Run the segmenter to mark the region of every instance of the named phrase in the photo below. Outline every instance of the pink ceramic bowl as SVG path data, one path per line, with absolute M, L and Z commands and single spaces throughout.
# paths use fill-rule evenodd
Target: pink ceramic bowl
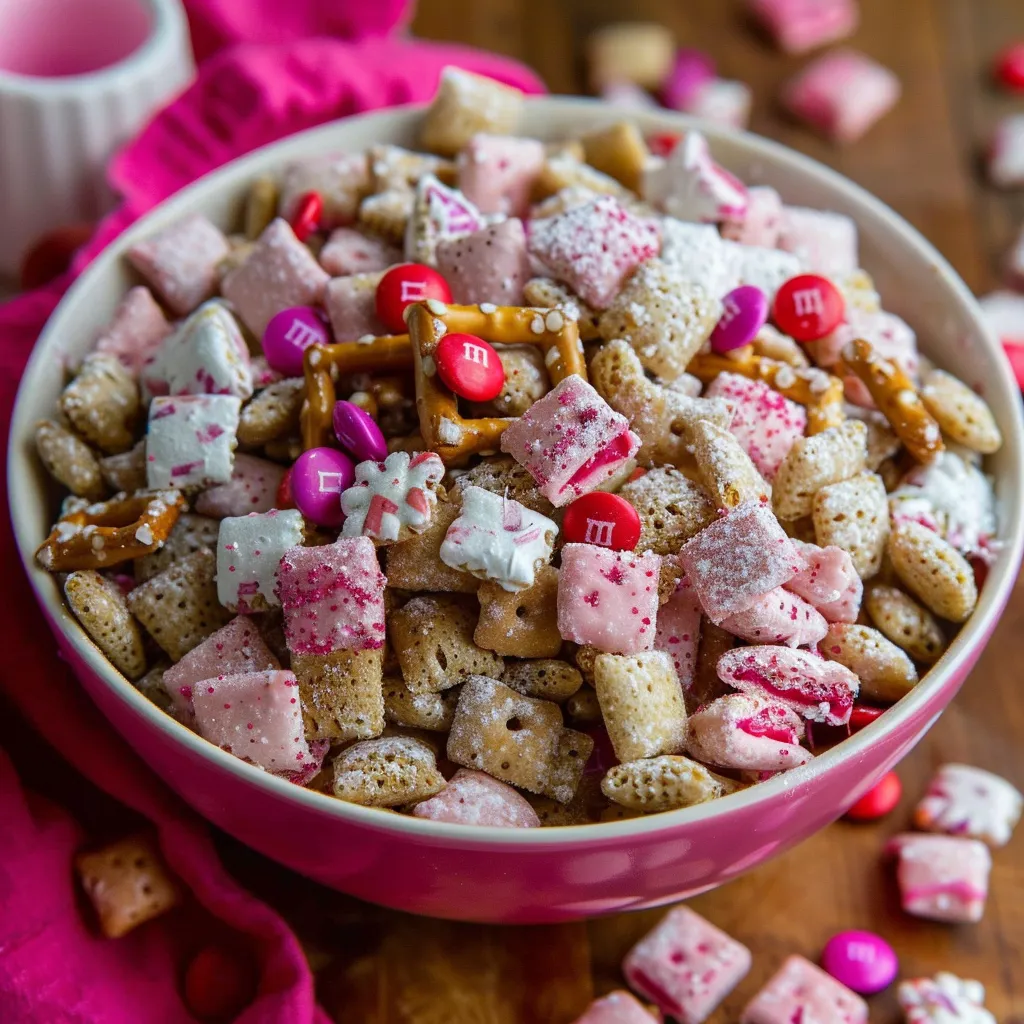
M 378 141 L 414 146 L 421 112 L 406 108 L 347 120 L 305 133 L 253 154 L 204 179 L 167 202 L 121 237 L 81 278 L 52 317 L 27 368 L 14 416 L 9 457 L 10 493 L 20 498 L 11 513 L 24 563 L 61 649 L 104 714 L 159 775 L 204 816 L 242 841 L 309 877 L 362 898 L 421 914 L 480 921 L 524 923 L 559 920 L 664 903 L 715 887 L 793 845 L 834 820 L 910 750 L 957 692 L 993 630 L 1017 576 L 1023 535 L 1021 402 L 1001 349 L 987 333 L 973 298 L 946 262 L 907 224 L 860 188 L 804 157 L 752 135 L 710 131 L 716 157 L 745 180 L 773 185 L 787 201 L 850 213 L 860 225 L 863 264 L 875 278 L 888 307 L 911 321 L 931 358 L 984 390 L 1007 441 L 989 468 L 996 478 L 1003 547 L 984 588 L 977 611 L 921 685 L 877 722 L 806 766 L 745 791 L 695 808 L 612 824 L 519 831 L 455 826 L 375 811 L 307 791 L 256 770 L 196 736 L 153 706 L 108 664 L 65 609 L 56 581 L 33 564 L 32 553 L 49 530 L 54 498 L 31 448 L 32 424 L 51 414 L 61 386 L 63 356 L 83 354 L 132 279 L 122 257 L 128 246 L 187 213 L 199 211 L 226 225 L 234 221 L 248 184 L 256 176 L 302 154 L 361 148 Z M 524 131 L 542 138 L 559 138 L 613 121 L 620 115 L 597 102 L 554 98 L 529 100 Z M 678 115 L 660 112 L 634 115 L 644 131 L 679 130 L 689 123 Z

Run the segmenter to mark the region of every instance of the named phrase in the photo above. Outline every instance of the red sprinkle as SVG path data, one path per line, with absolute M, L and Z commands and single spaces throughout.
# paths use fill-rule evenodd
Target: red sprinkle
M 653 134 L 647 138 L 647 144 L 650 154 L 661 157 L 668 157 L 677 146 L 682 137 L 679 133 L 667 132 Z
M 818 275 L 806 274 L 795 277 L 784 283 L 777 292 L 773 310 L 773 319 L 780 330 L 800 342 L 808 342 L 824 338 L 843 322 L 845 314 L 845 302 L 841 293 L 831 281 Z
M 902 794 L 902 785 L 898 776 L 890 770 L 882 779 L 847 811 L 846 819 L 856 821 L 871 821 L 879 819 L 890 813 L 899 802 Z
M 323 199 L 319 192 L 312 191 L 303 194 L 298 201 L 291 219 L 291 227 L 299 241 L 304 242 L 318 229 L 323 213 Z

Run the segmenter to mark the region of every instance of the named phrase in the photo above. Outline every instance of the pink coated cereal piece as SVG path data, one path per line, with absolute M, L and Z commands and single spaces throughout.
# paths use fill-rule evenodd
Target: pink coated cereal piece
M 992 846 L 1003 846 L 1009 841 L 1024 808 L 1024 795 L 1005 779 L 995 774 L 976 767 L 960 764 L 946 764 L 940 767 L 930 782 L 926 793 L 915 809 L 914 822 L 916 827 L 923 830 L 980 839 Z
M 747 0 L 751 12 L 763 25 L 780 49 L 788 53 L 797 54 L 841 40 L 855 32 L 859 19 L 859 11 L 856 0 Z
M 797 256 L 807 271 L 828 276 L 842 276 L 856 271 L 859 265 L 857 227 L 852 218 L 835 212 L 786 205 L 783 209 L 778 247 Z
M 734 410 L 730 430 L 743 447 L 765 479 L 772 480 L 795 441 L 803 435 L 808 421 L 804 407 L 786 398 L 763 381 L 755 380 L 737 374 L 721 373 L 711 382 L 704 394 L 705 398 L 723 398 L 732 404 Z
M 591 1003 L 583 1015 L 575 1020 L 572 1024 L 655 1024 L 655 1020 L 643 1005 L 630 993 L 623 990 L 616 990 Z
M 770 249 L 777 247 L 782 227 L 783 204 L 779 193 L 773 188 L 766 186 L 753 186 L 748 189 L 748 202 L 744 216 L 740 220 L 726 222 L 722 229 L 722 235 L 726 238 L 745 245 L 752 245 Z
M 150 489 L 183 488 L 224 483 L 231 479 L 241 403 L 239 397 L 223 395 L 185 395 L 154 398 L 150 405 L 145 450 L 147 484 Z
M 579 644 L 591 645 L 606 653 L 631 654 L 651 649 L 655 643 L 658 609 L 658 588 L 661 557 L 652 553 L 619 552 L 591 545 L 570 543 L 563 547 L 557 594 L 557 615 L 559 631 L 563 638 Z
M 689 130 L 665 160 L 650 162 L 643 175 L 643 196 L 672 216 L 684 221 L 700 221 L 712 223 L 743 220 L 748 200 L 746 187 L 736 177 L 716 163 L 712 157 L 706 138 L 699 131 Z
M 440 793 L 416 805 L 412 812 L 413 816 L 463 825 L 511 828 L 539 828 L 540 821 L 532 806 L 512 787 L 482 772 L 460 768 Z
M 753 643 L 769 644 L 778 643 L 793 647 L 814 647 L 828 633 L 828 624 L 821 614 L 808 602 L 783 587 L 778 587 L 758 597 L 752 605 L 722 620 L 721 627 L 736 636 Z
M 901 89 L 899 81 L 891 71 L 861 53 L 846 49 L 831 51 L 814 61 L 785 86 L 781 101 L 794 115 L 810 124 L 836 143 L 849 143 L 857 140 L 898 101 Z
M 306 157 L 288 164 L 283 171 L 279 204 L 280 215 L 291 221 L 303 196 L 310 192 L 316 192 L 322 198 L 322 208 L 319 227 L 329 229 L 350 222 L 354 219 L 359 199 L 369 182 L 369 168 L 366 153 L 335 154 Z
M 863 595 L 863 581 L 857 572 L 850 553 L 836 546 L 821 547 L 794 539 L 795 546 L 806 562 L 806 567 L 786 583 L 785 587 L 814 606 L 829 623 L 843 622 L 852 623 L 856 621 Z
M 115 356 L 132 374 L 137 374 L 149 357 L 153 355 L 173 329 L 147 287 L 135 286 L 127 292 L 118 305 L 110 322 L 104 327 L 96 344 L 96 351 Z
M 303 516 L 296 510 L 274 510 L 264 513 L 256 513 L 226 518 L 221 521 L 217 542 L 217 591 L 220 604 L 241 614 L 260 612 L 279 604 L 275 591 L 280 559 L 290 549 L 302 544 L 304 537 Z
M 196 499 L 195 509 L 199 514 L 216 518 L 244 516 L 250 513 L 266 513 L 275 507 L 278 489 L 286 471 L 284 467 L 265 459 L 242 453 L 234 455 L 234 463 L 230 480 L 206 490 Z
M 783 771 L 808 763 L 812 755 L 800 745 L 806 730 L 799 715 L 783 703 L 753 694 L 729 694 L 701 707 L 688 718 L 687 748 L 690 755 L 705 763 L 724 768 L 754 771 Z
M 378 274 L 355 274 L 331 279 L 325 288 L 324 300 L 336 342 L 352 341 L 365 337 L 383 336 L 390 333 L 377 316 L 376 307 L 376 285 Z
M 241 319 L 258 338 L 262 338 L 267 325 L 275 314 L 286 308 L 319 304 L 329 277 L 306 246 L 300 243 L 286 221 L 277 218 L 263 231 L 246 261 L 226 275 L 221 284 L 222 295 L 232 303 Z
M 216 292 L 218 264 L 229 254 L 229 244 L 223 233 L 205 217 L 195 213 L 169 226 L 154 236 L 128 249 L 128 261 L 146 278 L 175 314 L 186 315 Z
M 684 544 L 679 556 L 681 564 L 697 595 L 705 614 L 716 623 L 749 607 L 760 596 L 785 583 L 804 567 L 803 559 L 766 504 L 749 502 L 739 506 L 701 531 Z
M 523 288 L 532 275 L 526 236 L 522 221 L 511 218 L 467 235 L 438 241 L 436 252 L 437 267 L 451 288 L 453 302 L 461 304 L 523 305 Z
M 996 1018 L 984 1007 L 985 987 L 978 981 L 960 978 L 948 972 L 940 972 L 933 978 L 919 978 L 900 983 L 897 992 L 898 1002 L 905 1015 L 905 1024 L 997 1024 Z
M 284 610 L 284 628 L 289 650 L 294 654 L 328 654 L 341 650 L 360 650 L 382 648 L 385 634 L 384 589 L 386 580 L 379 567 L 373 543 L 367 537 L 342 538 L 330 545 L 293 548 L 282 557 L 279 567 L 276 592 Z
M 1014 114 L 1005 117 L 999 122 L 991 146 L 988 163 L 988 176 L 994 184 L 1003 188 L 1015 188 L 1024 185 L 1024 114 Z
M 750 950 L 684 905 L 671 911 L 629 951 L 623 963 L 623 973 L 632 988 L 657 1004 L 663 1012 L 684 1024 L 702 1024 L 749 971 L 752 961 Z
M 478 134 L 472 138 L 459 155 L 457 163 L 458 187 L 469 200 L 484 214 L 503 214 L 514 217 L 524 216 L 529 208 L 531 188 L 545 161 L 544 147 L 539 141 L 527 138 Z
M 685 692 L 691 688 L 696 668 L 696 657 L 700 634 L 701 607 L 693 587 L 684 575 L 667 602 L 658 609 L 654 649 L 666 653 L 671 657 L 681 686 Z
M 251 396 L 253 388 L 249 351 L 235 318 L 222 302 L 211 301 L 204 304 L 192 314 L 167 338 L 146 362 L 141 371 L 141 382 L 149 395 L 222 394 L 236 395 L 244 400 Z
M 402 260 L 402 253 L 398 248 L 383 240 L 370 236 L 350 227 L 340 227 L 333 231 L 319 254 L 320 265 L 334 278 L 361 273 L 373 273 L 383 271 Z
M 202 681 L 194 687 L 193 696 L 197 730 L 209 741 L 273 774 L 289 774 L 300 770 L 313 758 L 304 734 L 297 679 L 291 671 L 269 670 L 221 676 Z
M 858 676 L 837 662 L 827 661 L 814 653 L 777 646 L 751 646 L 733 649 L 722 655 L 717 664 L 717 674 L 722 681 L 741 692 L 758 694 L 783 702 L 809 721 L 839 726 L 848 723 L 859 688 Z
M 202 680 L 227 675 L 280 669 L 279 663 L 266 644 L 253 622 L 244 616 L 238 616 L 186 654 L 164 673 L 162 683 L 179 718 L 185 721 L 191 720 L 192 710 L 193 686 Z
M 869 1008 L 863 999 L 819 968 L 802 957 L 794 955 L 787 958 L 780 969 L 745 1007 L 740 1018 L 741 1024 L 839 1024 L 867 1024 Z
M 749 123 L 753 99 L 753 92 L 747 84 L 741 81 L 713 78 L 698 87 L 682 110 L 699 119 L 739 130 L 746 129 Z
M 987 900 L 991 855 L 987 846 L 978 840 L 955 836 L 906 833 L 894 837 L 887 846 L 887 852 L 898 857 L 897 876 L 903 910 L 908 914 L 933 920 L 958 923 L 978 922 L 982 918 Z
M 628 275 L 640 264 L 659 254 L 660 232 L 656 222 L 639 218 L 624 210 L 614 197 L 605 195 L 553 217 L 531 222 L 528 243 L 530 253 L 542 262 L 557 279 L 565 283 L 592 308 L 602 310 L 610 305 Z
M 621 465 L 635 455 L 640 446 L 640 438 L 629 429 L 629 421 L 611 408 L 590 384 L 575 374 L 565 378 L 546 395 L 534 404 L 501 435 L 501 449 L 515 458 L 536 479 L 540 492 L 556 507 L 561 507 L 580 495 L 590 492 L 612 477 Z

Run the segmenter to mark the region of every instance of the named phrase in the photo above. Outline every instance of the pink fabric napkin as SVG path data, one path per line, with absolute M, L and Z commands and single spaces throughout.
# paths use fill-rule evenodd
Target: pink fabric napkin
M 71 273 L 50 286 L 0 306 L 0 405 L 7 424 L 22 367 L 40 330 L 70 282 L 109 241 L 146 210 L 203 173 L 255 147 L 310 126 L 367 109 L 429 99 L 443 67 L 452 63 L 536 93 L 544 88 L 533 74 L 511 61 L 463 48 L 410 42 L 390 34 L 410 16 L 407 0 L 188 0 L 197 53 L 205 57 L 194 85 L 162 112 L 112 163 L 109 179 L 125 201 L 75 259 Z M 167 921 L 156 921 L 117 941 L 98 939 L 84 921 L 71 868 L 72 854 L 87 838 L 68 810 L 31 794 L 32 768 L 47 757 L 45 751 L 16 765 L 0 750 L 0 1019 L 7 1024 L 136 1024 L 140 1021 L 176 1024 L 193 1020 L 179 994 L 179 945 Z M 315 1005 L 311 973 L 295 937 L 277 914 L 241 888 L 223 869 L 204 824 L 180 802 L 111 729 L 58 659 L 15 553 L 8 522 L 0 536 L 0 573 L 6 589 L 0 637 L 5 656 L 0 671 L 0 688 L 26 718 L 82 775 L 155 826 L 165 856 L 203 912 L 217 918 L 250 953 L 259 975 L 258 995 L 237 1020 L 242 1024 L 323 1024 L 327 1018 Z

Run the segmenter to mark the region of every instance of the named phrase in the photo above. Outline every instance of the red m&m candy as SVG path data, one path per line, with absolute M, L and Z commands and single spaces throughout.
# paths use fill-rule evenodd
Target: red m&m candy
M 883 817 L 891 812 L 899 802 L 902 794 L 902 787 L 899 777 L 893 772 L 888 772 L 878 783 L 855 803 L 847 812 L 846 817 L 854 821 L 872 821 Z
M 616 550 L 634 550 L 639 540 L 641 532 L 640 518 L 635 508 L 621 496 L 599 491 L 595 491 L 580 497 L 566 507 L 563 522 L 563 535 L 566 542 L 592 544 Z
M 849 723 L 852 731 L 856 732 L 870 724 L 882 715 L 886 709 L 874 706 L 856 703 L 853 707 Z
M 994 69 L 995 77 L 1000 84 L 1007 89 L 1014 92 L 1024 92 L 1024 42 L 1017 42 L 1004 49 L 997 58 Z
M 456 333 L 444 335 L 437 347 L 434 356 L 439 378 L 457 395 L 473 402 L 485 402 L 496 398 L 501 392 L 505 383 L 504 367 L 495 349 L 483 339 L 467 334 Z
M 444 277 L 436 270 L 426 265 L 414 263 L 403 263 L 390 268 L 379 281 L 376 293 L 376 310 L 378 318 L 394 334 L 406 333 L 404 314 L 408 306 L 431 299 L 446 303 L 451 301 L 451 291 Z
M 816 275 L 809 274 L 796 276 L 784 283 L 777 292 L 773 310 L 773 319 L 780 330 L 800 342 L 814 341 L 827 336 L 842 323 L 845 315 L 845 302 L 842 295 L 833 283 L 826 278 Z
M 306 241 L 318 228 L 323 212 L 323 199 L 319 192 L 312 191 L 303 194 L 297 202 L 290 223 L 293 231 L 299 241 Z

